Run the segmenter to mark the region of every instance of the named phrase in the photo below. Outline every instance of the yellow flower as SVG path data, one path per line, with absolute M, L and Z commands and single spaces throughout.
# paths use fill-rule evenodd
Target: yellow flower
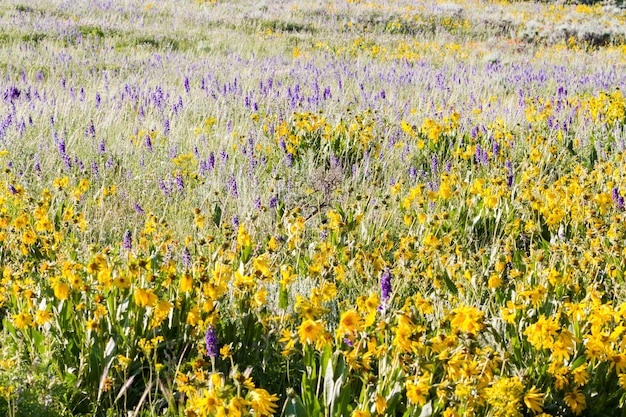
M 277 408 L 276 402 L 280 399 L 274 394 L 270 394 L 264 389 L 257 388 L 252 390 L 248 392 L 248 397 L 251 406 L 255 412 L 255 415 L 266 416 L 270 415 L 276 412 Z
M 35 232 L 31 229 L 27 229 L 22 236 L 22 242 L 26 245 L 30 245 L 34 244 L 37 240 L 37 236 Z
M 184 292 L 188 292 L 192 290 L 193 286 L 193 279 L 191 275 L 189 274 L 184 274 L 181 278 L 179 284 L 180 291 Z
M 298 333 L 300 340 L 301 344 L 312 344 L 317 342 L 323 334 L 324 330 L 324 325 L 320 322 L 309 319 L 307 319 L 300 325 L 298 329 Z
M 575 388 L 574 390 L 565 395 L 564 400 L 566 404 L 572 411 L 576 415 L 580 415 L 586 407 L 586 399 L 584 395 L 579 388 Z
M 267 278 L 271 276 L 270 265 L 269 259 L 267 254 L 263 254 L 253 259 L 253 265 L 254 269 L 260 273 L 263 277 Z
M 339 327 L 337 331 L 340 336 L 346 333 L 353 334 L 361 330 L 363 325 L 363 321 L 359 313 L 355 310 L 350 310 L 343 313 L 341 316 Z
M 488 404 L 490 405 L 495 415 L 505 417 L 521 417 L 522 415 L 520 408 L 524 388 L 519 379 L 513 378 L 502 378 L 498 380 L 490 387 L 485 390 Z
M 378 415 L 383 415 L 385 412 L 387 408 L 387 402 L 385 397 L 380 395 L 377 395 L 376 400 L 376 410 Z
M 55 284 L 54 283 L 53 288 L 54 294 L 56 298 L 60 300 L 64 300 L 68 298 L 69 290 L 70 288 L 68 284 L 59 282 Z
M 368 411 L 362 410 L 356 410 L 352 412 L 351 417 L 370 417 L 371 415 Z
M 474 307 L 461 305 L 461 306 L 451 311 L 453 315 L 450 323 L 453 328 L 475 336 L 484 326 L 483 321 L 484 314 L 485 313 Z
M 52 313 L 46 310 L 38 310 L 35 317 L 35 322 L 40 325 L 46 324 L 47 323 L 51 320 L 53 316 Z
M 220 350 L 220 354 L 222 358 L 223 359 L 232 358 L 232 344 L 226 344 L 228 345 L 224 345 Z
M 126 289 L 130 287 L 130 278 L 124 275 L 120 275 L 122 276 L 119 276 L 113 280 L 113 283 L 117 288 L 122 289 Z
M 406 393 L 408 401 L 413 404 L 420 406 L 423 406 L 426 402 L 429 395 L 429 391 L 430 387 L 426 382 L 424 377 L 416 382 L 412 379 L 408 379 L 405 384 L 406 388 Z
M 32 317 L 29 313 L 25 312 L 20 313 L 12 316 L 14 323 L 15 327 L 18 329 L 24 329 L 28 327 L 33 325 L 33 322 Z
M 157 302 L 158 298 L 150 289 L 147 290 L 140 288 L 135 291 L 134 296 L 134 300 L 137 305 L 141 307 L 152 306 Z
M 541 413 L 543 409 L 544 394 L 538 390 L 534 385 L 526 394 L 524 397 L 524 402 L 526 406 L 531 412 L 536 413 Z

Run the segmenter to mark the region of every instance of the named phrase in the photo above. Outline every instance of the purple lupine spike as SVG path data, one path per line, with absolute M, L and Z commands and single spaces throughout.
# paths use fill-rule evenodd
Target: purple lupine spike
M 134 208 L 136 212 L 136 213 L 141 214 L 145 214 L 145 212 L 143 208 L 139 204 L 135 202 L 134 204 Z
M 232 224 L 235 230 L 239 229 L 240 221 L 239 222 L 239 218 L 236 214 L 232 219 Z
M 492 152 L 495 157 L 497 157 L 499 154 L 500 150 L 500 146 L 497 141 L 493 140 L 492 145 Z
M 261 198 L 260 197 L 256 197 L 254 201 L 254 206 L 256 210 L 261 210 L 262 206 Z
M 236 179 L 232 174 L 229 180 L 229 188 L 232 196 L 236 198 L 238 197 L 238 192 Z
M 270 208 L 276 208 L 278 204 L 278 198 L 276 196 L 272 196 L 269 201 L 269 204 L 268 204 Z
M 146 134 L 145 139 L 145 145 L 148 152 L 152 152 L 153 151 L 151 138 L 149 134 Z
M 620 195 L 619 191 L 617 187 L 614 187 L 612 190 L 612 198 L 613 202 L 617 203 L 618 199 L 619 199 Z
M 392 277 L 391 271 L 388 267 L 384 272 L 381 277 L 380 285 L 381 289 L 381 305 L 386 306 L 389 299 L 391 295 L 392 289 L 391 281 Z
M 184 80 L 184 88 L 187 94 L 188 93 L 190 92 L 190 85 L 189 78 L 186 76 Z
M 95 138 L 96 134 L 95 130 L 95 126 L 93 122 L 93 120 L 91 120 L 89 125 L 86 131 L 86 135 L 91 137 L 94 138 Z
M 185 268 L 190 268 L 192 265 L 191 254 L 188 247 L 186 245 L 183 249 L 181 257 L 181 261 L 182 263 Z
M 168 186 L 163 179 L 159 179 L 158 183 L 159 187 L 165 196 L 168 197 L 170 196 L 170 190 Z
M 163 135 L 167 137 L 170 132 L 170 121 L 169 119 L 165 119 L 164 124 L 164 126 Z
M 412 165 L 409 169 L 409 176 L 411 179 L 415 179 L 417 176 L 417 169 L 413 166 Z
M 436 155 L 433 155 L 431 161 L 431 171 L 433 174 L 437 172 L 438 170 L 439 163 Z
M 92 161 L 91 165 L 91 169 L 93 177 L 97 179 L 101 178 L 100 177 L 99 172 L 99 168 L 97 163 L 95 162 L 97 161 Z
M 182 177 L 182 173 L 181 175 L 180 171 L 176 173 L 175 179 L 178 189 L 179 192 L 183 192 L 185 187 L 183 178 Z
M 217 334 L 214 327 L 212 325 L 208 325 L 205 336 L 206 350 L 206 355 L 212 359 L 216 358 L 218 353 L 217 338 Z
M 625 201 L 624 197 L 620 196 L 618 199 L 617 204 L 618 209 L 623 210 L 624 210 L 625 206 Z
M 480 163 L 481 161 L 482 153 L 482 149 L 479 143 L 476 146 L 475 157 L 475 161 L 476 163 Z
M 126 250 L 132 250 L 132 235 L 130 230 L 126 230 L 123 236 L 123 248 Z

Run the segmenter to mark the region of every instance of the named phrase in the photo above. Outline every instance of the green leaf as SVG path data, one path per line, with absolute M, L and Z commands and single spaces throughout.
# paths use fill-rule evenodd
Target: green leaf
M 284 285 L 281 285 L 280 291 L 279 294 L 279 300 L 278 307 L 282 309 L 287 309 L 288 305 L 288 293 Z
M 2 323 L 3 323 L 3 327 L 6 328 L 13 337 L 13 338 L 17 339 L 17 335 L 15 327 L 12 324 L 9 320 L 5 318 Z
M 246 246 L 242 248 L 241 256 L 241 260 L 243 264 L 246 264 L 250 258 L 252 253 L 252 245 L 250 244 L 251 245 L 246 245 Z
M 31 329 L 32 333 L 32 338 L 36 349 L 40 354 L 44 354 L 46 350 L 46 347 L 44 343 L 45 339 L 45 337 L 42 333 L 35 329 Z
M 452 294 L 457 295 L 458 293 L 458 289 L 454 283 L 448 276 L 447 270 L 446 272 L 443 276 L 444 284 L 445 282 L 446 286 Z
M 212 219 L 215 224 L 218 228 L 221 224 L 222 214 L 222 210 L 218 203 L 215 203 L 212 216 Z
M 308 417 L 309 415 L 306 410 L 300 398 L 296 396 L 296 397 L 292 398 L 288 398 L 285 404 L 283 416 L 286 417 Z

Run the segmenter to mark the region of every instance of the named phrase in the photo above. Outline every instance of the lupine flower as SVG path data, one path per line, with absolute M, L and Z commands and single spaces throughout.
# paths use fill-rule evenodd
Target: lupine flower
M 136 213 L 141 214 L 145 214 L 145 212 L 141 206 L 137 203 L 134 203 L 134 208 L 136 212 Z
M 392 277 L 391 271 L 387 268 L 384 272 L 381 277 L 380 285 L 381 291 L 381 306 L 385 307 L 391 295 L 392 289 L 391 281 Z
M 218 353 L 217 340 L 217 334 L 215 328 L 211 325 L 209 325 L 205 334 L 206 354 L 209 358 L 215 359 Z
M 186 245 L 183 249 L 181 257 L 181 261 L 182 263 L 185 268 L 190 268 L 192 264 L 191 255 L 191 254 L 188 247 Z
M 130 231 L 131 230 L 126 230 L 123 236 L 123 248 L 127 250 L 131 250 L 132 248 L 132 235 Z

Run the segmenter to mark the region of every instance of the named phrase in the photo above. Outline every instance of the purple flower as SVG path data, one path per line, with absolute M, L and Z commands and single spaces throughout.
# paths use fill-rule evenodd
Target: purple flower
M 612 199 L 616 204 L 618 200 L 620 196 L 620 194 L 618 188 L 614 187 L 612 190 Z
M 217 334 L 214 327 L 212 325 L 208 325 L 205 336 L 206 348 L 206 352 L 207 356 L 213 359 L 217 357 L 218 352 L 217 341 Z
M 276 208 L 278 203 L 278 198 L 276 196 L 272 196 L 269 201 L 269 207 L 272 208 Z
M 191 258 L 191 254 L 187 246 L 186 248 L 186 245 L 183 249 L 181 257 L 181 261 L 184 267 L 186 268 L 190 268 L 192 264 Z
M 184 187 L 184 182 L 182 176 L 182 175 L 179 170 L 176 174 L 175 180 L 179 191 L 182 192 L 184 191 L 185 185 Z
M 92 161 L 91 166 L 92 176 L 93 174 L 94 178 L 99 179 L 99 168 L 97 163 L 95 162 L 97 161 Z
M 134 203 L 134 208 L 136 212 L 136 213 L 140 214 L 144 214 L 145 212 L 141 206 L 137 203 Z
M 240 221 L 239 223 L 239 218 L 236 214 L 234 217 L 233 215 L 232 224 L 235 230 L 239 229 Z
M 132 235 L 130 231 L 131 230 L 126 230 L 123 236 L 123 248 L 126 250 L 131 250 L 132 248 Z
M 434 155 L 432 156 L 431 165 L 431 170 L 433 174 L 437 172 L 438 171 L 438 167 L 439 165 L 437 157 Z
M 236 198 L 238 197 L 238 192 L 236 178 L 233 176 L 231 176 L 229 181 L 229 185 L 230 191 L 232 196 Z
M 382 275 L 380 283 L 381 289 L 381 301 L 382 305 L 386 305 L 391 295 L 392 289 L 391 283 L 392 275 L 388 267 Z

